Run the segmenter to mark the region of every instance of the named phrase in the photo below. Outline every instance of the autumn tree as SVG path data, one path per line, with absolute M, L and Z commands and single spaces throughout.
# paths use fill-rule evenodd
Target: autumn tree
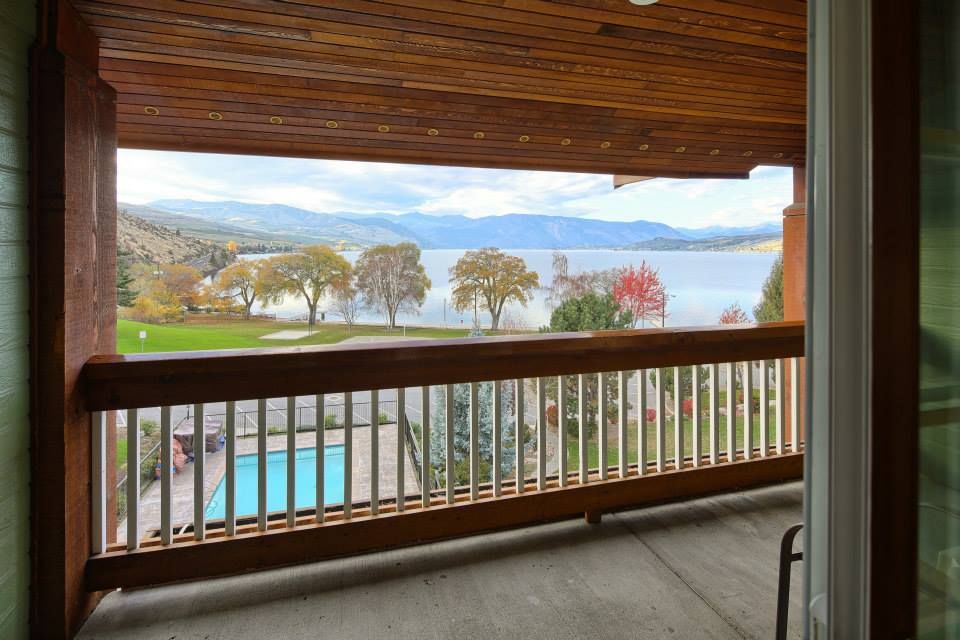
M 278 256 L 270 259 L 270 278 L 278 293 L 286 293 L 302 296 L 308 307 L 308 326 L 316 325 L 317 308 L 320 300 L 330 287 L 341 283 L 350 278 L 352 268 L 349 262 L 326 245 L 305 246 L 301 253 Z
M 214 289 L 223 299 L 234 299 L 242 304 L 245 319 L 250 319 L 252 307 L 258 299 L 262 301 L 271 293 L 270 288 L 271 280 L 270 265 L 265 260 L 241 260 L 227 267 L 219 272 L 214 283 Z
M 748 323 L 749 319 L 746 313 L 740 306 L 738 302 L 735 302 L 723 310 L 718 320 L 718 324 L 724 325 L 743 324 Z
M 357 288 L 364 298 L 367 304 L 383 313 L 390 328 L 396 328 L 396 316 L 400 311 L 418 313 L 432 284 L 420 260 L 421 251 L 414 243 L 404 242 L 394 245 L 378 245 L 363 251 L 355 266 Z
M 753 314 L 758 322 L 775 322 L 782 321 L 784 316 L 783 311 L 783 257 L 781 253 L 775 260 L 763 285 L 761 299 L 753 309 Z
M 528 271 L 525 261 L 520 257 L 508 255 L 496 248 L 484 248 L 465 253 L 450 270 L 450 282 L 452 286 L 452 304 L 456 310 L 462 312 L 477 304 L 491 314 L 491 329 L 496 330 L 505 305 L 512 300 L 524 306 L 532 299 L 533 293 L 539 286 L 539 278 L 536 272 Z
M 666 291 L 658 272 L 643 260 L 638 268 L 630 265 L 621 269 L 618 274 L 612 289 L 613 296 L 622 309 L 631 313 L 633 327 L 641 320 L 658 320 L 662 322 L 665 315 Z
M 199 270 L 189 265 L 168 263 L 160 265 L 158 272 L 158 278 L 163 284 L 167 291 L 174 296 L 182 307 L 190 307 L 196 304 L 199 292 L 199 286 L 203 278 Z
M 332 297 L 334 309 L 343 319 L 350 333 L 364 304 L 362 295 L 358 288 L 347 278 L 342 281 L 334 284 Z

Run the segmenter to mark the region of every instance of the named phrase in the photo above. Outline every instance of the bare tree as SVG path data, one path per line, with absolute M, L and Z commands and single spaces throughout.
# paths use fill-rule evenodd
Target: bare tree
M 363 307 L 363 299 L 361 294 L 357 288 L 350 283 L 338 285 L 334 288 L 332 297 L 334 309 L 344 320 L 348 328 L 348 332 L 352 332 L 352 330 L 360 311 Z
M 394 245 L 380 245 L 364 250 L 356 264 L 357 289 L 361 292 L 368 305 L 382 312 L 390 328 L 395 328 L 397 314 L 401 311 L 418 313 L 431 283 L 420 260 L 421 250 L 413 243 L 405 242 Z

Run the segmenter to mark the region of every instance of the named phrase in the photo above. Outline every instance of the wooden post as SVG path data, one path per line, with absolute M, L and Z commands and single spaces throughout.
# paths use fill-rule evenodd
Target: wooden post
M 116 351 L 116 93 L 98 75 L 99 42 L 67 0 L 49 0 L 41 4 L 41 28 L 32 61 L 31 313 L 32 420 L 31 459 L 31 635 L 45 638 L 72 637 L 99 598 L 85 589 L 84 572 L 91 550 L 91 416 L 85 404 L 79 377 L 84 364 L 93 354 Z M 108 453 L 112 448 L 113 432 L 108 429 Z
M 796 166 L 793 173 L 793 196 L 794 202 L 783 211 L 783 298 L 784 320 L 804 321 L 806 314 L 806 267 L 807 263 L 806 212 L 806 171 L 804 166 Z M 805 367 L 802 359 L 798 362 L 800 379 L 797 386 L 799 393 L 798 411 L 800 427 L 800 440 L 803 441 L 804 405 L 803 400 Z M 788 368 L 786 373 L 785 384 L 787 405 L 791 402 L 791 374 Z M 785 434 L 788 441 L 792 439 L 794 426 L 788 415 L 785 426 Z

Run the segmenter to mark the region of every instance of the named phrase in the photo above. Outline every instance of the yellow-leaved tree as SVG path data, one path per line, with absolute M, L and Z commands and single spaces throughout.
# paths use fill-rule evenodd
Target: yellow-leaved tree
M 269 260 L 269 281 L 274 296 L 284 293 L 302 296 L 308 307 L 308 323 L 311 327 L 316 324 L 317 308 L 320 300 L 330 287 L 344 286 L 352 279 L 352 268 L 349 262 L 326 245 L 315 245 L 302 248 L 300 253 L 277 256 Z
M 532 299 L 534 291 L 540 287 L 538 273 L 528 270 L 525 261 L 520 257 L 509 255 L 495 248 L 484 248 L 466 252 L 449 271 L 452 288 L 452 304 L 455 309 L 462 312 L 477 305 L 491 314 L 491 329 L 497 330 L 504 307 L 509 301 L 515 301 L 524 306 Z

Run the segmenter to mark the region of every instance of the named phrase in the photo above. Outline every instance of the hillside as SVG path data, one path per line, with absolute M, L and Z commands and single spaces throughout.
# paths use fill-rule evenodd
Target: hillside
M 424 249 L 474 249 L 491 246 L 507 249 L 546 249 L 619 248 L 649 242 L 648 248 L 666 246 L 689 246 L 691 250 L 738 250 L 738 237 L 780 236 L 778 225 L 763 225 L 751 227 L 714 227 L 702 229 L 677 229 L 665 224 L 642 220 L 618 222 L 571 216 L 532 215 L 513 214 L 475 218 L 454 215 L 438 216 L 415 213 L 395 214 L 319 213 L 280 204 L 259 204 L 227 201 L 159 200 L 145 205 L 119 205 L 149 222 L 198 238 L 223 243 L 233 240 L 241 244 L 312 243 L 336 244 L 348 248 L 360 248 L 382 243 L 413 242 Z M 710 241 L 706 248 L 697 248 L 702 240 Z
M 197 238 L 167 227 L 151 223 L 121 208 L 118 212 L 117 245 L 120 251 L 129 254 L 128 260 L 132 262 L 161 263 L 177 263 L 190 264 L 205 274 L 211 273 L 223 265 L 228 258 L 223 246 L 208 240 Z M 214 259 L 220 264 L 211 264 Z
M 634 250 L 678 251 L 721 251 L 744 252 L 773 252 L 782 251 L 782 234 L 776 233 L 762 233 L 751 235 L 728 237 L 717 237 L 692 240 L 661 237 L 629 245 L 623 248 Z

